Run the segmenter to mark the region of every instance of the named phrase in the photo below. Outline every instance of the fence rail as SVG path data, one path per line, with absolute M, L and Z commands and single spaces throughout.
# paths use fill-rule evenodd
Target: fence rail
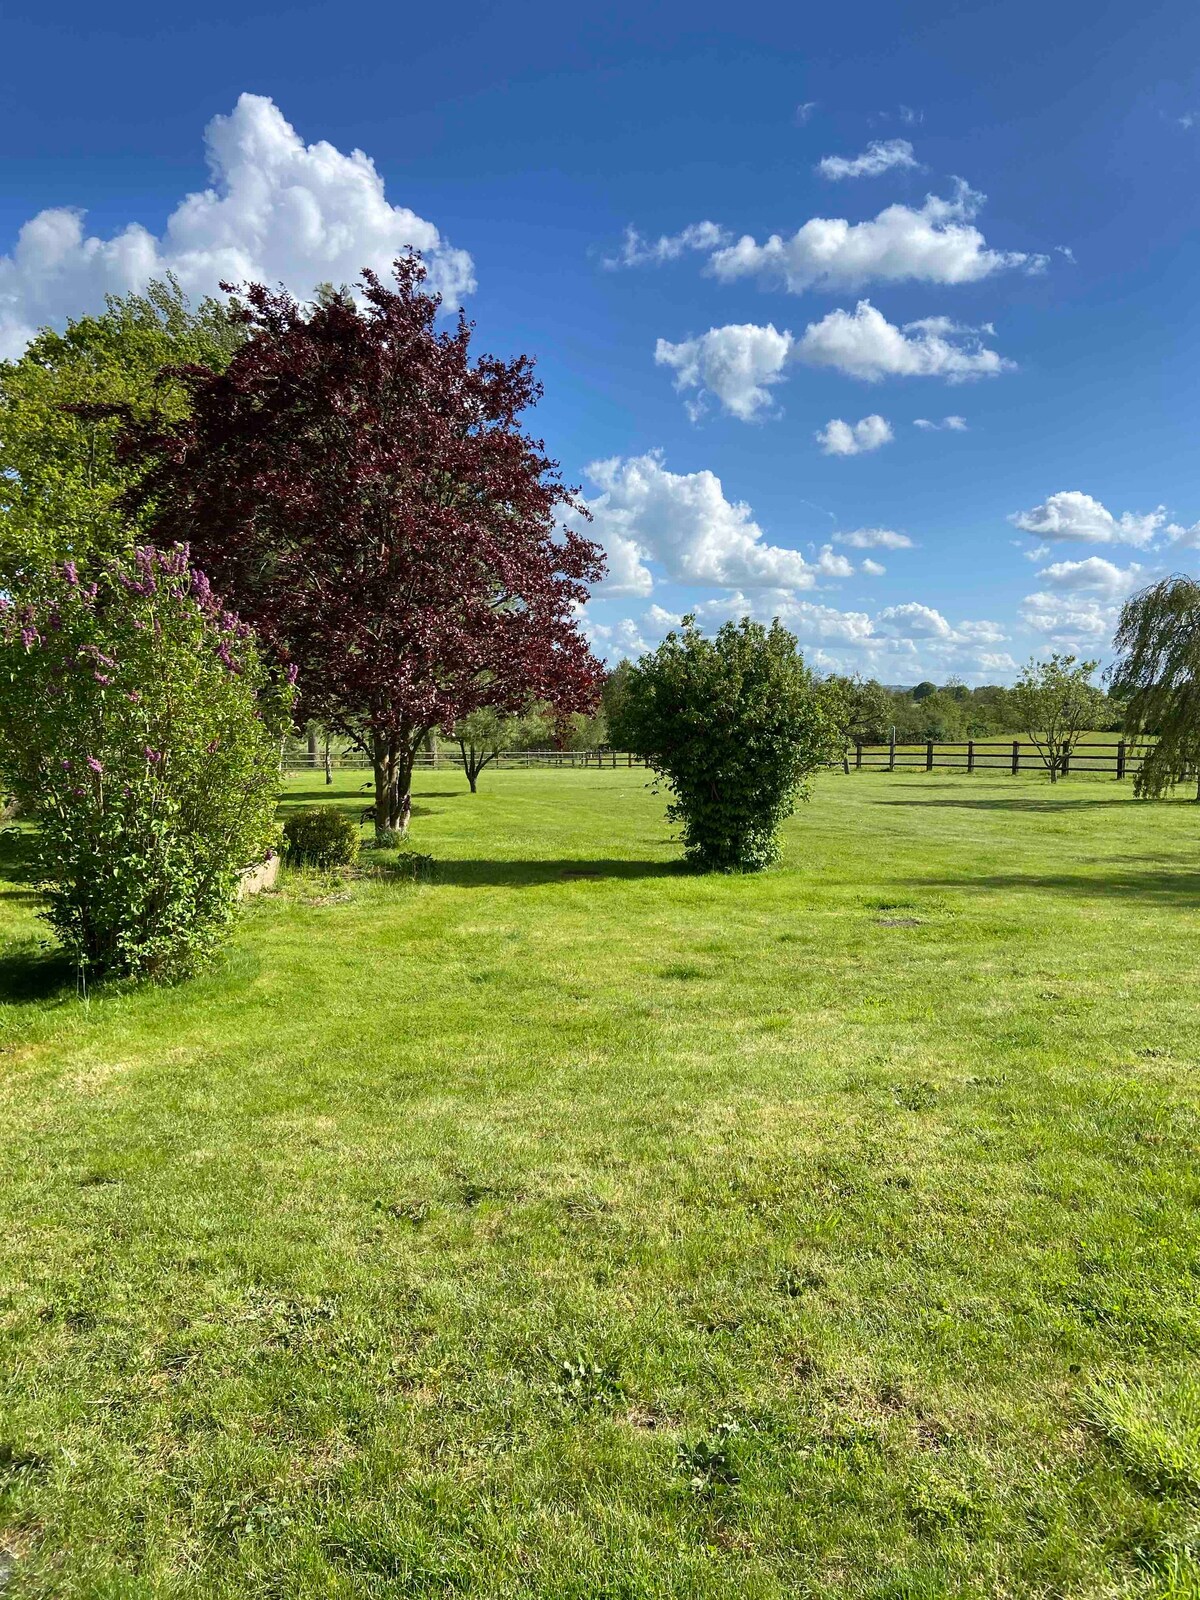
M 906 771 L 944 769 L 986 773 L 1018 773 L 1046 770 L 1037 745 L 1028 739 L 994 740 L 874 744 L 857 742 L 847 760 L 854 770 Z M 504 752 L 488 765 L 505 769 L 577 768 L 584 769 L 644 769 L 646 762 L 632 753 L 607 749 L 584 751 L 533 750 Z M 1064 776 L 1071 772 L 1110 775 L 1119 781 L 1133 776 L 1141 766 L 1146 746 L 1120 740 L 1076 745 L 1061 770 Z M 420 750 L 414 765 L 423 770 L 462 770 L 462 763 L 457 750 L 450 746 L 435 752 Z M 325 772 L 325 756 L 298 752 L 285 756 L 283 765 L 286 772 Z M 353 752 L 329 755 L 330 771 L 371 771 L 371 763 L 364 754 Z
M 644 759 L 630 753 L 608 749 L 584 751 L 511 751 L 502 753 L 488 765 L 504 768 L 645 768 Z M 414 762 L 415 768 L 427 770 L 462 770 L 462 761 L 456 748 L 449 746 L 436 752 L 419 751 Z M 310 756 L 306 751 L 284 755 L 283 766 L 286 772 L 324 772 L 326 765 L 324 755 Z M 370 759 L 357 751 L 340 755 L 330 754 L 329 770 L 371 771 Z
M 851 761 L 856 770 L 933 770 L 941 768 L 977 772 L 1005 772 L 1016 775 L 1023 771 L 1045 770 L 1045 762 L 1036 744 L 1029 739 L 946 742 L 928 741 L 916 744 L 868 744 L 857 741 Z M 1079 743 L 1064 760 L 1060 773 L 1087 772 L 1112 775 L 1118 781 L 1134 775 L 1140 769 L 1147 747 L 1122 740 L 1110 742 Z

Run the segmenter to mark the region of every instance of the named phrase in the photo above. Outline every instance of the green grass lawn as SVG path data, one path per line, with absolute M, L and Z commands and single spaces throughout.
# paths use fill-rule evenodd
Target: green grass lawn
M 85 1002 L 38 946 L 36 907 L 10 840 L 0 963 L 4 1156 L 0 1205 L 0 1594 L 58 1598 L 544 1596 L 559 1600 L 828 1596 L 1196 1596 L 1200 1591 L 1200 1176 L 1198 1153 L 1200 808 L 1138 805 L 1114 782 L 912 774 L 828 776 L 789 827 L 782 866 L 747 879 L 686 875 L 641 772 L 486 772 L 476 798 L 453 771 L 421 775 L 413 842 L 439 863 L 433 882 L 406 882 L 383 853 L 351 880 L 294 876 L 250 907 L 217 971 L 177 991 L 100 991 Z M 290 805 L 328 796 L 310 776 L 293 782 Z M 343 774 L 333 794 L 356 805 L 358 777 Z

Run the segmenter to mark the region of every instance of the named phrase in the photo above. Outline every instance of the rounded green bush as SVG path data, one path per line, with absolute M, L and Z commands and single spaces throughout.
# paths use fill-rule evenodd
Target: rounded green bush
M 288 859 L 295 864 L 324 868 L 332 868 L 352 865 L 358 857 L 360 842 L 359 829 L 352 819 L 335 806 L 319 806 L 298 811 L 284 822 L 285 847 Z

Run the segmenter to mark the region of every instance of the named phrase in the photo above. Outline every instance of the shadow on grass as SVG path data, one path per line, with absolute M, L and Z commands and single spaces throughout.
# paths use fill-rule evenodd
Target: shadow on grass
M 1092 809 L 1122 807 L 1145 804 L 1127 795 L 1108 798 L 1101 798 L 1082 795 L 1062 798 L 1021 796 L 974 798 L 927 796 L 875 800 L 875 804 L 887 806 L 966 809 L 986 811 L 1005 811 L 1046 814 Z
M 358 793 L 342 791 L 315 790 L 285 792 L 280 796 L 279 807 L 280 812 L 287 812 L 311 803 L 318 803 L 331 806 L 360 822 L 366 822 L 365 812 L 372 804 L 371 792 Z M 418 817 L 432 814 L 429 807 L 416 802 L 412 806 L 411 816 Z M 454 792 L 440 793 L 421 792 L 420 800 L 456 797 Z
M 434 862 L 433 879 L 435 883 L 460 887 L 536 887 L 552 884 L 616 879 L 627 880 L 689 876 L 692 872 L 685 863 L 611 859 L 517 860 L 448 860 L 438 857 Z
M 76 971 L 69 958 L 61 950 L 25 949 L 0 957 L 0 1006 L 15 1005 L 68 997 L 76 991 Z
M 1088 874 L 1019 872 L 973 874 L 954 877 L 927 877 L 919 880 L 922 889 L 978 890 L 1004 892 L 1024 890 L 1067 894 L 1074 898 L 1118 898 L 1193 909 L 1200 907 L 1200 873 L 1193 869 L 1174 870 L 1168 866 L 1107 870 L 1103 864 L 1097 864 Z
M 8 901 L 38 901 L 41 897 L 37 889 L 37 867 L 33 834 L 16 828 L 6 828 L 0 835 L 0 879 L 15 887 L 8 888 L 4 898 Z

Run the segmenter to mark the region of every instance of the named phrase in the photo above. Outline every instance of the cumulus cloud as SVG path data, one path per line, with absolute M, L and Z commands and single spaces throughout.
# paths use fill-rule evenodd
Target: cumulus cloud
M 1046 539 L 1101 543 L 1123 543 L 1142 548 L 1150 543 L 1166 521 L 1165 509 L 1161 506 L 1151 513 L 1122 513 L 1118 518 L 1093 496 L 1079 491 L 1060 491 L 1049 496 L 1045 502 L 1029 510 L 1011 514 L 1009 521 L 1023 531 Z
M 950 415 L 944 417 L 940 423 L 926 418 L 920 418 L 914 419 L 914 426 L 926 431 L 967 431 L 967 423 L 965 418 L 959 415 Z
M 979 331 L 941 318 L 930 318 L 898 327 L 889 322 L 867 299 L 859 301 L 853 313 L 837 308 L 818 322 L 810 324 L 794 348 L 795 358 L 810 365 L 831 368 L 872 383 L 888 376 L 932 376 L 954 383 L 992 376 L 1014 369 L 1016 364 L 983 345 Z
M 708 599 L 694 609 L 705 627 L 715 627 L 728 618 L 748 615 L 765 622 L 777 616 L 794 633 L 810 657 L 829 670 L 860 670 L 891 681 L 923 675 L 955 673 L 980 681 L 1014 671 L 1017 665 L 1010 655 L 994 647 L 1007 641 L 1002 627 L 988 620 L 953 623 L 934 607 L 915 602 L 885 608 L 874 614 L 864 611 L 845 611 L 781 590 L 765 590 L 750 596 L 740 592 L 729 597 Z
M 836 180 L 880 175 L 894 168 L 917 168 L 919 164 L 915 159 L 912 145 L 907 139 L 900 138 L 887 141 L 871 141 L 866 150 L 855 157 L 826 156 L 817 165 L 818 172 L 827 179 Z
M 834 541 L 856 549 L 882 549 L 897 550 L 913 548 L 913 541 L 909 536 L 887 529 L 875 528 L 840 532 L 834 535 Z
M 617 255 L 604 260 L 604 265 L 610 269 L 648 265 L 658 265 L 677 260 L 688 252 L 710 252 L 728 242 L 729 234 L 716 223 L 707 220 L 689 225 L 674 235 L 662 235 L 656 240 L 646 239 L 632 225 L 626 228 L 621 249 Z
M 382 175 L 363 151 L 343 152 L 324 140 L 307 146 L 270 98 L 243 93 L 230 115 L 213 117 L 204 134 L 211 185 L 180 200 L 160 237 L 134 221 L 107 239 L 85 234 L 83 211 L 64 207 L 44 210 L 21 227 L 13 254 L 0 257 L 0 356 L 17 356 L 38 326 L 101 307 L 105 294 L 141 290 L 151 277 L 174 273 L 185 290 L 196 295 L 216 292 L 220 280 L 283 282 L 298 296 L 308 296 L 319 281 L 350 282 L 367 266 L 385 275 L 396 256 L 413 247 L 424 254 L 432 285 L 454 303 L 476 286 L 471 256 L 446 244 L 435 224 L 386 199 Z
M 1051 644 L 1087 647 L 1107 642 L 1113 635 L 1120 610 L 1119 604 L 1108 603 L 1091 596 L 1040 591 L 1025 597 L 1020 608 L 1021 621 Z
M 807 125 L 819 103 L 815 101 L 808 101 L 797 104 L 795 112 L 795 123 L 800 126 Z
M 585 530 L 609 552 L 610 571 L 604 587 L 610 593 L 650 594 L 654 578 L 645 563 L 654 560 L 670 580 L 695 584 L 812 589 L 819 576 L 847 576 L 851 568 L 827 547 L 817 564 L 810 564 L 798 550 L 770 544 L 747 503 L 727 499 L 719 478 L 708 469 L 677 475 L 666 468 L 660 451 L 633 458 L 614 458 L 590 463 L 585 474 L 601 491 L 587 502 L 594 519 Z
M 892 428 L 881 415 L 871 414 L 852 425 L 841 419 L 833 419 L 814 435 L 824 454 L 839 456 L 851 456 L 876 450 L 894 438 Z
M 775 233 L 760 245 L 750 234 L 713 252 L 710 262 L 712 272 L 724 282 L 751 276 L 797 293 L 813 288 L 856 288 L 872 283 L 915 281 L 949 284 L 975 282 L 1008 268 L 1036 272 L 1045 268 L 1046 256 L 991 249 L 972 222 L 985 198 L 959 180 L 951 200 L 930 195 L 920 209 L 898 204 L 885 208 L 875 218 L 854 224 L 843 218 L 811 218 L 787 239 Z
M 655 352 L 655 363 L 673 369 L 675 389 L 680 393 L 695 392 L 685 405 L 694 422 L 704 414 L 709 397 L 715 397 L 726 412 L 746 422 L 759 418 L 771 405 L 770 388 L 780 380 L 794 341 L 789 331 L 780 332 L 772 325 L 762 326 L 747 324 L 712 328 L 702 336 L 676 343 L 659 338 Z
M 1125 598 L 1137 588 L 1146 570 L 1136 562 L 1124 569 L 1105 559 L 1095 556 L 1081 560 L 1056 562 L 1039 571 L 1037 577 L 1053 589 L 1063 592 L 1090 594 L 1111 601 Z
M 887 569 L 880 563 L 872 559 L 868 558 L 862 561 L 860 569 L 865 575 L 875 577 L 884 575 Z

